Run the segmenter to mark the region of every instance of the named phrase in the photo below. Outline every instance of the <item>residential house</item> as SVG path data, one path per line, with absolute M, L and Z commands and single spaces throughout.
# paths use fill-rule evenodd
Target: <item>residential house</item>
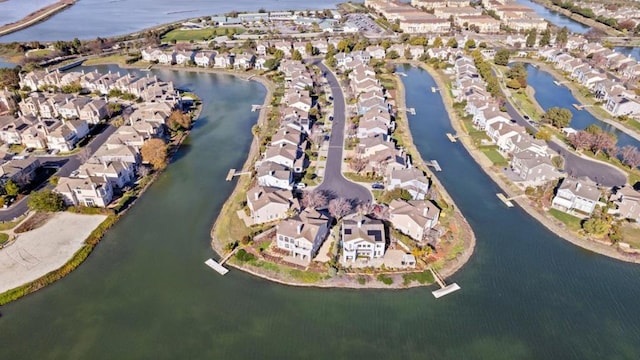
M 557 190 L 552 202 L 552 207 L 568 213 L 584 214 L 589 215 L 594 211 L 595 207 L 599 200 L 601 193 L 599 189 L 592 183 L 586 180 L 565 178 Z
M 618 95 L 620 96 L 611 96 L 607 101 L 605 105 L 605 109 L 613 115 L 616 116 L 620 116 L 624 115 L 629 116 L 636 116 L 640 115 L 640 104 L 635 100 L 630 98 L 623 94 Z
M 182 51 L 176 52 L 175 59 L 176 64 L 181 65 L 188 65 L 195 60 L 195 52 L 190 50 L 186 50 Z
M 555 168 L 549 157 L 540 155 L 529 150 L 525 150 L 514 154 L 511 160 L 510 165 L 514 173 L 518 175 L 518 182 L 520 182 L 526 186 L 539 186 L 551 181 L 555 180 L 563 176 L 563 174 Z
M 250 211 L 252 220 L 254 225 L 273 221 L 286 218 L 286 216 L 293 204 L 291 192 L 286 190 L 268 187 L 257 186 L 247 191 L 247 205 Z
M 436 205 L 429 201 L 418 201 L 414 200 L 410 201 L 399 200 L 395 199 L 389 205 L 390 214 L 389 219 L 393 227 L 417 241 L 422 242 L 425 238 L 429 230 L 435 227 L 438 223 L 440 213 L 440 209 Z
M 194 60 L 195 64 L 200 67 L 210 67 L 213 65 L 215 57 L 216 57 L 216 52 L 212 51 L 200 51 L 195 55 Z
M 615 208 L 612 212 L 623 218 L 632 220 L 637 223 L 640 222 L 640 192 L 628 185 L 623 187 L 615 189 L 609 200 L 614 204 Z
M 62 152 L 68 152 L 72 150 L 78 142 L 82 139 L 90 132 L 86 121 L 82 120 L 67 120 L 59 127 L 46 135 L 47 143 L 48 148 Z
M 11 180 L 20 186 L 23 186 L 29 183 L 35 178 L 37 169 L 40 167 L 40 162 L 37 158 L 29 157 L 25 159 L 14 159 L 0 165 L 0 178 L 3 183 L 6 183 L 6 181 Z
M 81 165 L 78 169 L 78 173 L 77 177 L 82 178 L 98 177 L 108 179 L 113 189 L 121 189 L 130 184 L 135 180 L 135 165 L 131 163 L 118 161 L 112 161 L 114 162 L 103 163 L 95 163 L 87 162 Z
M 104 177 L 93 176 L 84 178 L 61 177 L 53 191 L 62 195 L 66 204 L 70 206 L 107 207 L 112 200 L 113 196 L 113 189 L 110 182 Z
M 416 168 L 409 168 L 405 169 L 392 170 L 387 177 L 387 190 L 393 190 L 397 188 L 403 189 L 409 192 L 414 200 L 424 200 L 429 190 L 430 181 L 424 174 L 422 171 Z
M 277 247 L 290 253 L 290 256 L 309 262 L 314 258 L 328 234 L 330 219 L 325 215 L 312 208 L 306 208 L 297 216 L 282 221 L 277 225 L 276 238 L 276 243 Z
M 79 119 L 85 121 L 90 124 L 96 124 L 107 117 L 108 111 L 108 104 L 106 100 L 100 99 L 93 99 L 80 109 L 79 115 Z
M 343 218 L 341 233 L 341 243 L 343 251 L 342 258 L 344 262 L 353 261 L 360 257 L 369 259 L 380 258 L 384 256 L 386 243 L 386 236 L 384 222 L 361 214 L 351 214 Z
M 293 175 L 290 169 L 286 166 L 269 161 L 262 162 L 256 169 L 258 186 L 292 190 Z

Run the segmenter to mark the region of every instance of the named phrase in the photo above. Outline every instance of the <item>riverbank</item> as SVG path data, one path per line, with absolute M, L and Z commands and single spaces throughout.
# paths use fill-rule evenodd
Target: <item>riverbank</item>
M 6 35 L 23 29 L 38 23 L 75 4 L 76 0 L 60 0 L 60 1 L 40 9 L 26 16 L 22 19 L 13 23 L 0 26 L 0 36 Z
M 568 88 L 571 93 L 579 103 L 579 105 L 589 105 L 584 107 L 582 111 L 587 111 L 597 119 L 614 127 L 620 131 L 640 141 L 640 131 L 633 129 L 618 121 L 603 116 L 603 114 L 594 110 L 595 104 L 583 96 L 580 90 L 572 80 L 564 76 L 551 66 L 543 61 L 527 58 L 515 58 L 510 60 L 510 62 L 520 62 L 530 64 L 537 67 L 541 70 L 550 74 L 557 82 L 564 82 L 559 86 L 564 86 Z M 537 107 L 542 108 L 535 100 L 535 97 L 529 98 L 535 103 Z M 600 106 L 599 109 L 605 112 Z
M 511 201 L 516 202 L 522 209 L 552 232 L 575 245 L 587 250 L 619 260 L 635 263 L 640 263 L 640 257 L 631 254 L 623 253 L 609 244 L 582 238 L 575 235 L 561 222 L 547 216 L 543 209 L 539 208 L 531 201 L 527 198 L 518 197 Z M 493 164 L 479 149 L 475 148 L 471 138 L 466 136 L 460 136 L 458 140 L 484 171 L 503 191 L 507 198 L 522 194 L 521 190 L 511 183 L 502 175 L 493 170 Z M 461 119 L 459 119 L 453 107 L 453 99 L 448 91 L 441 91 L 442 96 L 450 118 L 452 126 L 458 134 L 465 134 Z M 448 89 L 447 82 L 443 75 L 430 67 L 419 63 L 420 67 L 431 74 L 440 89 Z
M 546 0 L 530 0 L 533 2 L 543 6 L 548 9 L 561 14 L 565 16 L 570 19 L 585 25 L 599 29 L 603 31 L 607 34 L 613 36 L 617 36 L 622 34 L 621 32 L 606 25 L 595 20 L 585 17 L 581 15 L 562 8 L 553 4 Z

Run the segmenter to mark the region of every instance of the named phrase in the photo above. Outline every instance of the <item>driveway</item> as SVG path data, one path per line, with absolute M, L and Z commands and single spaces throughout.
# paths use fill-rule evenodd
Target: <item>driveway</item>
M 343 92 L 334 73 L 318 60 L 313 60 L 312 63 L 318 66 L 325 74 L 332 92 L 334 101 L 334 118 L 332 122 L 332 128 L 323 182 L 317 188 L 331 193 L 337 197 L 343 197 L 358 203 L 368 203 L 372 202 L 372 197 L 370 191 L 366 188 L 350 181 L 343 177 L 342 172 L 343 147 L 345 132 L 345 124 L 346 120 L 345 111 L 346 106 Z
M 53 164 L 61 165 L 55 176 L 68 176 L 82 164 L 78 154 L 67 156 L 44 156 L 38 157 L 42 165 Z M 10 221 L 24 214 L 28 209 L 27 203 L 28 196 L 24 196 L 19 202 L 12 204 L 12 206 L 6 209 L 0 209 L 0 221 Z M 105 129 L 94 137 L 85 147 L 90 154 L 92 154 L 114 133 L 117 128 L 111 125 L 107 125 Z M 53 186 L 47 183 L 45 187 L 53 188 Z

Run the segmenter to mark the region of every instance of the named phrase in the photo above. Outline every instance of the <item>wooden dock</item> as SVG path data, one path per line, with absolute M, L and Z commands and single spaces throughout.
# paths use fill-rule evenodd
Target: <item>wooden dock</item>
M 431 267 L 429 267 L 429 271 L 430 270 L 435 280 L 441 288 L 431 292 L 436 299 L 444 296 L 459 290 L 462 288 L 458 284 L 454 283 L 447 285 L 439 274 Z
M 232 179 L 235 175 L 236 169 L 230 169 L 226 177 L 226 181 L 231 181 Z
M 434 93 L 440 90 L 438 89 L 440 88 L 435 87 L 431 87 L 431 92 Z
M 583 110 L 583 106 L 574 103 L 574 104 L 571 105 L 576 109 L 580 111 Z
M 505 195 L 501 193 L 497 193 L 496 196 L 508 207 L 514 207 L 514 205 Z
M 436 160 L 431 160 L 428 164 L 427 162 L 427 166 L 429 166 L 433 167 L 435 171 L 439 172 L 443 170 L 442 169 L 438 161 Z
M 255 104 L 251 106 L 251 111 L 254 112 L 259 110 L 262 109 L 262 105 L 259 105 Z
M 213 269 L 221 275 L 225 275 L 229 270 L 223 266 L 225 262 L 229 260 L 240 247 L 236 247 L 219 262 L 217 262 L 211 258 L 205 261 L 205 264 Z
M 457 137 L 450 133 L 446 133 L 447 138 L 448 138 L 452 143 L 457 142 Z

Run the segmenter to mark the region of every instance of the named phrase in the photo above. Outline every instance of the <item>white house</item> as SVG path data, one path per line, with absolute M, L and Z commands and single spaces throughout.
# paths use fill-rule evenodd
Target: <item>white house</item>
M 565 178 L 559 187 L 552 201 L 552 207 L 568 213 L 575 213 L 577 210 L 579 215 L 580 213 L 589 215 L 594 211 L 595 207 L 599 200 L 601 193 L 596 186 L 585 181 Z
M 352 215 L 344 217 L 341 230 L 341 240 L 343 251 L 343 256 L 342 258 L 344 262 L 353 261 L 360 257 L 372 259 L 383 257 L 385 252 L 386 236 L 384 225 L 382 221 L 359 214 L 352 214 Z
M 324 241 L 328 233 L 329 225 L 329 218 L 314 209 L 306 208 L 297 216 L 282 221 L 277 225 L 276 240 L 277 247 L 281 249 L 289 252 L 291 256 L 298 258 L 309 263 L 314 258 L 321 245 Z
M 106 207 L 111 202 L 113 195 L 113 189 L 110 182 L 104 177 L 95 177 L 79 178 L 61 177 L 58 182 L 54 190 L 63 196 L 64 200 L 67 205 L 94 207 Z

